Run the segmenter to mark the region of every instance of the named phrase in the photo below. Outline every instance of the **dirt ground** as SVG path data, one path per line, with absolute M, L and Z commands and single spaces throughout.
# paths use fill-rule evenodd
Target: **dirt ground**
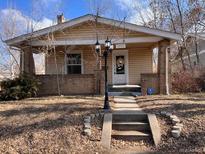
M 82 135 L 83 127 L 83 117 L 91 113 L 95 113 L 100 112 L 103 105 L 103 97 L 67 96 L 63 97 L 46 97 L 29 99 L 18 101 L 0 102 L 0 153 L 46 153 L 109 153 L 100 146 L 100 135 L 98 130 L 94 128 L 93 131 L 94 132 L 90 138 Z M 161 111 L 168 111 L 178 116 L 184 125 L 182 136 L 178 139 L 172 138 L 170 133 L 171 129 L 171 125 L 169 120 L 160 116 L 156 117 L 159 119 L 162 131 L 162 142 L 158 148 L 151 147 L 151 151 L 165 152 L 165 151 L 181 153 L 185 152 L 194 153 L 202 153 L 205 143 L 205 93 L 201 94 L 176 95 L 170 96 L 157 96 L 137 97 L 137 102 L 141 108 L 150 113 L 158 113 Z

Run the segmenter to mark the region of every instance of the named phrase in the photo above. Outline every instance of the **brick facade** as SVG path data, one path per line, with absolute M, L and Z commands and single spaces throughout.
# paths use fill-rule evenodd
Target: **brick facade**
M 87 74 L 85 75 L 60 75 L 58 76 L 59 80 L 59 84 L 60 94 L 64 95 L 68 95 L 75 94 L 73 95 L 88 94 L 94 94 L 96 93 L 95 76 L 91 74 Z M 39 88 L 38 95 L 58 95 L 59 93 L 58 94 L 57 76 L 55 75 L 36 75 L 37 79 L 39 80 L 41 84 Z

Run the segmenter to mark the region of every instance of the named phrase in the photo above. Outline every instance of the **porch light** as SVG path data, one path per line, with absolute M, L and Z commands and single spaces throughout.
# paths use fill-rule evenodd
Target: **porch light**
M 108 90 L 107 75 L 107 60 L 109 53 L 111 53 L 114 48 L 114 45 L 110 42 L 112 41 L 108 39 L 108 36 L 105 42 L 105 49 L 103 53 L 102 54 L 101 56 L 100 51 L 101 47 L 98 40 L 98 37 L 96 42 L 95 44 L 95 48 L 96 52 L 99 57 L 103 57 L 104 58 L 104 62 L 105 66 L 104 65 L 105 71 L 104 71 L 105 73 L 105 95 L 104 104 L 104 108 L 102 109 L 109 110 L 110 108 L 108 94 Z
M 111 42 L 108 38 L 107 36 L 107 40 L 105 42 L 105 47 L 109 49 L 111 45 Z
M 101 47 L 99 41 L 98 43 L 98 39 L 95 45 L 95 49 L 97 54 L 99 54 Z

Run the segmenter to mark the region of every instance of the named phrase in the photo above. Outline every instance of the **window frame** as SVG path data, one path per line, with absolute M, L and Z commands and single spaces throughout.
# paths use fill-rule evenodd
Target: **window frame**
M 81 51 L 76 50 L 72 51 L 67 51 L 66 50 L 64 59 L 65 63 L 65 74 L 67 75 L 71 75 L 73 74 L 68 74 L 67 71 L 67 66 L 70 65 L 77 66 L 75 65 L 79 66 L 80 64 L 67 64 L 67 55 L 70 54 L 80 54 L 81 55 L 81 74 L 84 74 L 84 70 L 83 57 L 83 52 Z M 77 75 L 81 75 L 79 74 L 74 74 Z

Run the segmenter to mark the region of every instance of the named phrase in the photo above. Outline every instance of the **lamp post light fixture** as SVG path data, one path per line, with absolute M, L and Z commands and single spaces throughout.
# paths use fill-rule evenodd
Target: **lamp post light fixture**
M 103 53 L 102 54 L 101 56 L 100 49 L 101 51 L 101 46 L 98 40 L 98 38 L 96 44 L 95 43 L 95 48 L 96 52 L 99 57 L 103 57 L 104 59 L 104 63 L 105 75 L 104 73 L 105 77 L 105 92 L 104 105 L 103 109 L 108 110 L 110 109 L 108 94 L 108 90 L 107 75 L 107 60 L 109 53 L 111 53 L 114 47 L 112 43 L 111 44 L 111 40 L 108 39 L 108 36 L 105 42 L 105 49 Z

